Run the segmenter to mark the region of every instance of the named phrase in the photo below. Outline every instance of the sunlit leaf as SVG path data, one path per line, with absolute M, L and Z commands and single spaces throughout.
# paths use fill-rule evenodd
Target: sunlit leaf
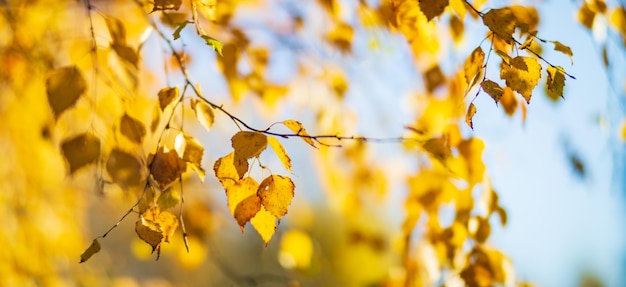
M 443 73 L 439 65 L 434 65 L 425 72 L 424 73 L 424 79 L 426 84 L 426 88 L 429 93 L 431 93 L 437 88 L 441 86 L 445 83 L 446 79 L 445 75 Z
M 185 21 L 178 24 L 178 25 L 173 33 L 173 39 L 176 40 L 180 38 L 180 34 L 184 28 L 185 28 L 187 24 L 192 23 L 194 22 L 189 21 Z
M 124 114 L 120 121 L 120 131 L 122 135 L 123 135 L 131 141 L 140 145 L 146 133 L 146 129 L 143 123 L 131 117 L 127 114 Z
M 192 98 L 191 105 L 192 109 L 197 119 L 204 128 L 209 132 L 214 122 L 214 115 L 213 108 L 209 105 L 202 101 L 197 100 Z
M 454 15 L 450 17 L 449 24 L 450 31 L 455 44 L 459 44 L 463 37 L 465 27 L 463 21 L 460 17 Z
M 573 65 L 573 53 L 570 47 L 567 46 L 557 41 L 553 41 L 554 46 L 554 50 L 562 53 L 568 56 L 569 56 L 570 60 L 572 63 Z
M 465 120 L 465 121 L 470 128 L 473 129 L 473 124 L 472 120 L 474 115 L 475 115 L 477 110 L 476 109 L 475 105 L 472 103 L 471 102 L 466 113 Z
M 47 78 L 46 83 L 46 88 L 48 101 L 56 118 L 57 118 L 67 109 L 74 106 L 79 97 L 86 91 L 86 82 L 82 74 L 78 68 L 73 66 L 54 69 Z
M 587 1 L 583 1 L 581 6 L 577 13 L 577 17 L 578 21 L 586 27 L 586 28 L 591 30 L 593 26 L 594 21 L 596 14 L 595 12 L 591 10 Z
M 255 194 L 245 198 L 240 202 L 237 205 L 233 214 L 243 233 L 245 224 L 251 220 L 259 211 L 261 208 L 261 203 L 259 197 Z
M 91 258 L 94 254 L 98 253 L 101 249 L 101 247 L 97 239 L 94 239 L 91 245 L 81 254 L 81 258 L 79 263 L 82 263 L 86 261 Z
M 231 185 L 235 183 L 244 176 L 248 168 L 248 164 L 247 160 L 243 159 L 239 159 L 235 160 L 234 152 L 232 152 L 227 155 L 217 160 L 214 165 L 214 172 L 216 176 L 224 188 L 227 189 Z
M 354 28 L 350 25 L 346 23 L 338 23 L 335 29 L 330 32 L 327 37 L 330 43 L 334 46 L 339 50 L 345 53 L 347 53 L 351 51 L 352 44 L 352 40 L 354 35 Z
M 263 134 L 258 132 L 240 131 L 231 138 L 232 147 L 233 147 L 236 160 L 237 159 L 247 159 L 259 156 L 267 147 L 267 136 Z
M 547 79 L 547 94 L 550 99 L 554 101 L 558 100 L 559 98 L 563 96 L 563 91 L 565 84 L 565 78 L 564 71 L 562 67 L 548 66 L 547 69 L 548 78 Z
M 481 81 L 481 86 L 484 91 L 492 97 L 496 104 L 497 105 L 504 92 L 504 91 L 497 83 L 490 80 L 486 80 L 482 82 Z
M 472 88 L 471 87 L 480 80 L 480 75 L 483 68 L 483 63 L 485 58 L 485 54 L 480 46 L 477 46 L 474 50 L 467 58 L 464 64 L 464 72 L 466 83 L 469 84 L 468 90 Z
M 240 225 L 241 227 L 254 216 L 259 209 L 255 206 L 257 201 L 260 207 L 260 200 L 257 195 L 257 191 L 260 185 L 251 177 L 246 177 L 233 184 L 229 185 L 226 189 L 227 203 L 230 211 Z M 240 208 L 239 205 L 245 201 L 247 201 Z M 256 197 L 257 199 L 251 198 L 249 197 Z M 254 214 L 250 215 L 253 210 Z M 239 207 L 239 215 L 237 212 Z
M 530 36 L 529 36 L 522 45 L 520 45 L 518 49 L 520 50 L 524 50 L 530 47 L 532 44 L 534 40 L 534 37 Z
M 61 147 L 64 156 L 68 162 L 70 167 L 70 173 L 73 173 L 80 168 L 97 161 L 100 155 L 101 149 L 101 144 L 99 139 L 90 133 L 84 133 L 62 142 Z
M 286 120 L 281 123 L 284 125 L 292 131 L 307 143 L 313 147 L 316 147 L 314 142 L 312 138 L 306 131 L 306 130 L 300 122 L 293 120 Z
M 502 96 L 500 100 L 500 102 L 506 113 L 509 117 L 513 116 L 517 108 L 518 104 L 518 102 L 515 95 L 513 90 L 512 89 L 508 87 L 504 87 Z
M 486 167 L 482 159 L 482 153 L 485 147 L 484 143 L 481 139 L 475 138 L 470 138 L 459 142 L 458 149 L 459 153 L 464 159 L 466 163 L 467 173 L 467 182 L 470 184 L 474 184 L 481 183 L 483 179 Z
M 158 207 L 162 210 L 166 210 L 175 206 L 180 202 L 181 198 L 180 199 L 180 194 L 172 188 L 170 188 L 166 190 L 161 192 L 157 200 L 157 203 Z
M 163 148 L 159 148 L 154 156 L 150 165 L 150 173 L 152 177 L 157 183 L 160 189 L 164 190 L 173 182 L 178 179 L 182 173 L 186 170 L 186 163 L 183 159 L 179 157 L 176 151 L 172 150 L 165 152 Z
M 125 28 L 123 24 L 119 19 L 112 17 L 105 17 L 105 21 L 110 34 L 112 40 L 112 44 L 126 45 L 126 32 Z
M 257 194 L 266 210 L 280 220 L 288 211 L 288 208 L 294 196 L 295 185 L 289 177 L 278 175 L 271 175 L 263 180 L 260 185 Z
M 162 111 L 164 111 L 166 107 L 170 105 L 173 101 L 179 97 L 180 93 L 178 87 L 169 87 L 165 88 L 162 88 L 158 93 L 159 104 Z
M 203 38 L 208 46 L 212 47 L 215 52 L 222 56 L 222 54 L 223 44 L 218 40 L 207 35 L 202 35 L 201 38 Z
M 182 0 L 155 0 L 154 2 L 154 6 L 152 12 L 158 11 L 171 10 L 178 10 L 182 4 Z
M 194 169 L 203 182 L 206 173 L 202 167 L 202 160 L 204 152 L 204 147 L 194 138 L 181 132 L 177 136 L 175 140 L 175 147 L 178 154 L 182 159 Z
M 506 81 L 507 86 L 521 94 L 525 99 L 528 104 L 532 95 L 532 91 L 537 84 L 541 76 L 541 66 L 535 58 L 518 56 L 511 60 L 510 65 L 503 63 L 501 67 L 500 77 Z
M 419 0 L 419 5 L 421 10 L 427 18 L 428 22 L 429 21 L 436 17 L 440 16 L 448 5 L 449 4 L 449 0 Z
M 291 160 L 285 149 L 280 142 L 276 138 L 272 137 L 267 137 L 267 140 L 270 146 L 278 157 L 281 162 L 288 172 L 292 172 L 291 168 L 292 164 L 291 165 Z
M 126 45 L 116 43 L 112 43 L 111 47 L 119 57 L 136 68 L 138 64 L 139 60 L 139 56 L 137 51 L 133 48 Z
M 609 18 L 609 23 L 610 23 L 612 28 L 613 28 L 621 34 L 623 38 L 626 38 L 626 6 L 625 8 L 623 4 L 617 7 L 616 7 L 609 12 L 610 13 Z
M 277 219 L 269 212 L 262 206 L 261 209 L 251 220 L 252 225 L 262 238 L 266 246 L 267 246 L 273 235 L 277 226 L 276 221 Z
M 115 183 L 123 188 L 127 188 L 133 186 L 138 186 L 142 180 L 142 165 L 136 157 L 126 152 L 116 148 L 112 150 L 107 161 L 106 168 L 107 171 Z
M 160 244 L 163 242 L 169 242 L 169 238 L 173 235 L 178 225 L 178 220 L 175 215 L 168 211 L 160 211 L 159 207 L 155 206 L 144 212 L 136 223 L 135 230 L 138 236 L 152 247 L 152 252 L 157 251 L 157 261 L 160 256 Z
M 507 43 L 509 44 L 513 41 L 512 35 L 515 29 L 516 23 L 517 22 L 515 16 L 512 11 L 508 8 L 503 8 L 499 9 L 492 9 L 487 12 L 483 17 L 483 22 L 490 30 Z
M 448 158 L 451 154 L 450 147 L 446 143 L 446 139 L 442 137 L 433 138 L 429 139 L 424 143 L 422 147 L 429 153 L 434 157 L 441 160 Z

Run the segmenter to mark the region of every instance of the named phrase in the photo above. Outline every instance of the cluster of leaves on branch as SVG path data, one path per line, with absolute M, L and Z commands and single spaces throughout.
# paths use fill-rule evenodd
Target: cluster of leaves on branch
M 403 285 L 427 285 L 439 279 L 423 277 L 417 246 L 424 243 L 433 248 L 438 269 L 459 276 L 470 286 L 491 285 L 515 280 L 507 272 L 510 264 L 506 256 L 488 243 L 493 215 L 505 226 L 507 215 L 489 181 L 482 158 L 485 145 L 482 140 L 469 136 L 462 124 L 463 120 L 473 129 L 477 108 L 472 101 L 482 93 L 488 95 L 511 117 L 520 108 L 523 114 L 541 78 L 545 77 L 547 94 L 555 100 L 562 96 L 566 78 L 573 78 L 561 67 L 550 63 L 541 56 L 542 44 L 552 44 L 554 49 L 572 58 L 572 50 L 557 41 L 548 41 L 538 37 L 539 16 L 534 7 L 517 5 L 487 9 L 483 3 L 458 0 L 391 0 L 373 4 L 363 1 L 350 5 L 340 1 L 322 0 L 313 3 L 328 24 L 324 30 L 312 34 L 306 28 L 308 15 L 301 9 L 291 7 L 287 28 L 276 29 L 273 35 L 279 43 L 297 52 L 296 71 L 301 72 L 286 82 L 311 75 L 325 83 L 335 96 L 324 106 L 311 108 L 320 120 L 317 134 L 307 132 L 301 122 L 281 119 L 267 128 L 257 128 L 201 92 L 188 69 L 196 57 L 184 48 L 194 40 L 192 32 L 208 47 L 202 52 L 214 54 L 233 101 L 240 101 L 249 95 L 257 95 L 268 108 L 289 98 L 290 84 L 270 80 L 268 71 L 276 57 L 271 48 L 254 39 L 251 32 L 234 20 L 241 9 L 262 9 L 259 1 L 198 0 L 118 1 L 108 2 L 85 0 L 76 9 L 85 12 L 87 40 L 82 42 L 83 54 L 73 52 L 49 67 L 44 89 L 57 126 L 72 126 L 77 132 L 65 135 L 58 145 L 72 176 L 90 165 L 95 165 L 101 190 L 114 186 L 138 197 L 137 201 L 122 217 L 120 221 L 132 213 L 138 214 L 135 231 L 159 256 L 162 244 L 169 241 L 179 227 L 187 243 L 183 212 L 183 177 L 192 170 L 204 181 L 206 146 L 189 129 L 186 115 L 192 114 L 197 122 L 209 132 L 219 115 L 226 116 L 239 129 L 231 138 L 232 152 L 217 159 L 213 166 L 215 176 L 225 190 L 226 206 L 241 230 L 249 221 L 267 245 L 295 195 L 295 185 L 287 175 L 274 174 L 262 164 L 260 156 L 269 145 L 287 172 L 292 173 L 291 159 L 279 140 L 297 137 L 316 149 L 321 172 L 331 197 L 340 201 L 346 215 L 357 216 L 368 198 L 368 190 L 384 196 L 389 188 L 383 168 L 372 164 L 366 143 L 377 141 L 403 142 L 407 152 L 419 167 L 406 176 L 405 216 L 402 231 Z M 411 52 L 415 68 L 422 73 L 423 89 L 413 96 L 419 104 L 404 136 L 385 139 L 350 136 L 340 113 L 327 109 L 328 104 L 342 106 L 351 84 L 332 56 L 351 57 L 357 52 L 353 47 L 354 39 L 365 30 L 403 35 Z M 445 54 L 443 29 L 457 45 L 464 40 L 464 28 L 469 22 L 482 24 L 485 37 L 452 72 L 441 64 Z M 167 84 L 161 83 L 154 96 L 138 97 L 152 81 L 143 71 L 147 56 L 144 52 L 147 37 L 156 37 L 163 47 Z M 119 222 L 94 240 L 80 258 L 84 262 L 101 250 L 100 242 Z M 454 221 L 446 227 L 439 220 L 441 206 L 454 206 Z M 251 171 L 258 167 L 264 176 L 254 179 Z M 312 53 L 320 49 L 333 51 L 330 56 Z M 464 99 L 473 91 L 477 91 L 469 106 Z M 313 47 L 307 46 L 308 38 L 321 39 Z M 386 44 L 372 38 L 372 49 Z M 130 17 L 110 12 L 121 10 L 136 17 Z M 291 132 L 274 132 L 282 125 Z M 346 10 L 357 17 L 347 19 Z M 74 123 L 76 119 L 84 119 L 86 124 Z M 346 146 L 342 149 L 328 149 L 333 146 Z M 474 191 L 482 191 L 477 201 Z

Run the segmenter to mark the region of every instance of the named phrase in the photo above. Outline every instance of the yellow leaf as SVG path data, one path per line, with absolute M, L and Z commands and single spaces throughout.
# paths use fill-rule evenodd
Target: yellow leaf
M 136 157 L 126 152 L 116 148 L 112 150 L 107 161 L 106 170 L 116 184 L 125 189 L 134 186 L 138 186 L 142 180 L 142 173 L 143 166 Z
M 179 193 L 172 188 L 170 188 L 160 193 L 157 202 L 158 207 L 162 210 L 165 210 L 173 207 L 177 205 L 180 201 L 180 197 Z
M 552 43 L 554 44 L 554 50 L 562 53 L 568 56 L 569 56 L 571 62 L 573 65 L 573 53 L 570 47 L 567 46 L 557 41 L 553 41 Z
M 175 140 L 175 148 L 181 159 L 188 163 L 197 174 L 203 182 L 206 173 L 202 167 L 202 160 L 204 152 L 204 147 L 194 138 L 181 132 L 177 136 Z
M 120 131 L 122 135 L 123 135 L 131 141 L 138 144 L 141 144 L 143 138 L 146 134 L 146 129 L 143 123 L 131 117 L 127 114 L 124 114 L 120 121 Z
M 261 208 L 261 203 L 259 197 L 255 194 L 249 196 L 245 198 L 240 202 L 237 205 L 233 214 L 243 233 L 245 224 L 258 213 Z
M 234 215 L 238 205 L 247 198 L 251 196 L 257 196 L 257 192 L 259 185 L 254 178 L 250 177 L 246 177 L 233 184 L 229 185 L 226 191 L 228 207 L 232 215 Z
M 592 29 L 594 21 L 596 14 L 593 10 L 590 9 L 590 6 L 587 1 L 583 1 L 581 6 L 577 13 L 577 15 L 578 21 L 590 30 Z
M 99 252 L 101 249 L 101 247 L 97 239 L 94 239 L 92 243 L 81 255 L 81 259 L 79 263 L 82 263 L 86 261 L 95 254 Z
M 231 185 L 235 183 L 244 176 L 247 171 L 248 167 L 248 162 L 244 159 L 235 160 L 234 152 L 232 152 L 227 155 L 217 160 L 214 165 L 214 172 L 216 176 L 224 188 L 227 189 Z
M 475 105 L 472 103 L 470 103 L 465 117 L 465 121 L 472 130 L 473 128 L 473 124 L 472 120 L 477 110 L 476 109 Z
M 429 21 L 436 17 L 440 16 L 448 5 L 449 4 L 449 0 L 419 0 L 420 9 L 424 14 L 427 18 L 428 22 Z
M 512 11 L 508 8 L 502 8 L 500 9 L 492 9 L 487 12 L 483 17 L 483 23 L 494 33 L 508 44 L 509 44 L 513 41 L 512 35 L 515 29 L 516 23 L 516 18 Z
M 306 232 L 298 230 L 289 230 L 283 234 L 281 239 L 278 257 L 278 260 L 282 267 L 286 269 L 294 269 L 305 270 L 310 267 L 314 251 L 314 246 L 313 241 L 309 235 Z
M 506 113 L 509 117 L 512 117 L 516 110 L 517 106 L 517 100 L 513 91 L 508 87 L 504 87 L 502 96 L 500 100 L 500 102 Z
M 288 172 L 292 173 L 291 166 L 292 166 L 290 157 L 288 155 L 285 149 L 280 142 L 276 138 L 272 137 L 268 137 L 267 139 L 270 146 L 278 157 L 281 162 Z
M 122 59 L 136 68 L 139 60 L 139 56 L 136 50 L 126 45 L 118 44 L 119 43 L 114 43 L 110 46 L 118 56 Z
M 301 137 L 304 141 L 310 145 L 315 148 L 316 147 L 311 136 L 306 132 L 306 130 L 300 122 L 293 120 L 286 120 L 281 123 L 291 130 L 297 135 Z
M 335 29 L 330 32 L 327 37 L 330 43 L 342 52 L 347 53 L 351 51 L 352 41 L 354 34 L 354 30 L 350 24 L 344 23 L 339 23 L 335 28 Z
M 435 89 L 444 84 L 446 79 L 442 71 L 441 70 L 439 65 L 435 65 L 427 70 L 424 74 L 424 78 L 426 83 L 426 88 L 429 93 L 432 93 Z
M 464 71 L 466 83 L 469 84 L 468 90 L 472 88 L 474 84 L 480 80 L 480 75 L 483 69 L 483 63 L 485 58 L 485 54 L 480 46 L 477 46 L 474 50 L 466 60 L 464 64 Z
M 112 44 L 115 44 L 126 45 L 126 32 L 125 28 L 123 24 L 119 19 L 112 17 L 106 16 L 108 17 L 104 17 L 108 29 L 112 40 Z
M 275 217 L 262 206 L 261 209 L 251 220 L 252 225 L 262 238 L 266 246 L 267 246 L 273 235 L 277 226 Z
M 209 132 L 214 122 L 214 115 L 213 108 L 209 105 L 202 101 L 197 100 L 192 98 L 191 105 L 192 109 L 197 119 L 202 126 Z
M 471 138 L 461 142 L 458 146 L 458 150 L 461 156 L 465 159 L 467 170 L 468 175 L 467 180 L 470 185 L 481 183 L 484 175 L 485 170 L 485 166 L 482 160 L 482 153 L 484 149 L 484 143 L 482 140 L 475 138 Z
M 171 10 L 178 10 L 182 4 L 182 0 L 155 0 L 154 2 L 154 6 L 152 12 L 158 11 Z
M 50 73 L 46 80 L 46 90 L 49 103 L 56 118 L 57 118 L 67 109 L 73 106 L 81 95 L 85 92 L 87 85 L 85 80 L 82 74 L 78 68 L 74 66 L 70 66 L 56 69 Z
M 269 212 L 278 219 L 287 214 L 289 205 L 294 196 L 295 185 L 289 177 L 278 175 L 271 175 L 263 180 L 260 185 L 257 193 L 261 201 L 260 202 L 265 208 Z
M 422 147 L 435 158 L 441 160 L 448 158 L 451 154 L 450 147 L 446 143 L 446 139 L 442 137 L 433 138 L 429 139 L 424 143 Z
M 507 86 L 521 94 L 525 99 L 528 104 L 532 95 L 532 91 L 537 84 L 540 78 L 541 67 L 535 58 L 518 56 L 511 60 L 510 65 L 502 62 L 500 77 L 506 81 Z
M 186 170 L 186 162 L 178 156 L 177 152 L 173 150 L 166 152 L 164 152 L 163 148 L 159 148 L 154 156 L 150 165 L 150 173 L 152 177 L 157 183 L 160 189 L 164 190 L 173 182 L 178 179 L 182 173 Z
M 516 21 L 516 26 L 520 28 L 521 33 L 528 33 L 535 30 L 539 23 L 539 16 L 536 8 L 532 6 L 513 5 L 508 7 L 513 13 L 515 17 Z
M 160 211 L 159 207 L 155 206 L 144 212 L 136 223 L 135 230 L 139 237 L 151 246 L 153 252 L 157 249 L 157 260 L 159 259 L 160 253 L 160 244 L 163 242 L 169 242 L 169 238 L 173 235 L 178 225 L 178 220 L 175 215 L 168 211 Z
M 481 86 L 484 91 L 492 97 L 497 105 L 504 92 L 504 90 L 496 83 L 490 80 L 486 80 L 482 82 L 481 81 Z
M 548 66 L 547 70 L 548 76 L 547 83 L 547 93 L 546 93 L 551 100 L 556 101 L 560 97 L 562 97 L 565 84 L 565 77 L 563 68 L 561 67 Z
M 160 90 L 158 93 L 159 104 L 162 111 L 164 111 L 167 106 L 173 102 L 173 100 L 179 97 L 179 91 L 178 87 L 168 87 Z
M 626 37 L 626 8 L 622 5 L 611 10 L 609 18 L 611 26 L 620 33 L 622 34 L 622 37 Z
M 68 162 L 70 167 L 70 173 L 73 173 L 80 168 L 97 161 L 100 155 L 101 149 L 101 144 L 99 139 L 90 133 L 84 133 L 62 142 L 61 147 L 64 156 Z
M 257 132 L 244 131 L 240 131 L 234 135 L 231 139 L 231 144 L 234 150 L 235 159 L 242 159 L 247 160 L 247 159 L 259 156 L 261 152 L 265 150 L 267 146 L 267 136 L 261 133 Z

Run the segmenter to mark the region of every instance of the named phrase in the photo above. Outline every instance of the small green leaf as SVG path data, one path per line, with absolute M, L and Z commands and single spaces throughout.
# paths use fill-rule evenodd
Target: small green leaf
M 207 35 L 201 35 L 201 36 L 205 41 L 207 45 L 213 48 L 215 52 L 217 52 L 221 57 L 222 55 L 223 44 L 218 40 Z

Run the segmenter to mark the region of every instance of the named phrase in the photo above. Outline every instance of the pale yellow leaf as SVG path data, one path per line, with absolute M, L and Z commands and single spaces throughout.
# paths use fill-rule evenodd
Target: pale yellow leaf
M 261 209 L 251 220 L 252 225 L 262 238 L 266 246 L 267 246 L 273 235 L 277 226 L 276 221 L 277 219 L 269 212 L 262 206 Z
M 301 138 L 307 143 L 313 147 L 316 147 L 312 137 L 306 132 L 306 130 L 300 122 L 293 120 L 286 120 L 281 123 L 291 130 L 297 135 Z
M 278 175 L 271 175 L 264 179 L 261 183 L 258 190 L 258 195 L 264 208 L 278 219 L 287 214 L 289 205 L 294 196 L 295 185 L 289 177 Z
M 214 122 L 214 115 L 213 108 L 209 105 L 202 101 L 197 100 L 192 98 L 191 105 L 192 109 L 197 119 L 202 126 L 209 132 Z
M 268 137 L 267 139 L 270 146 L 275 153 L 278 157 L 281 162 L 288 172 L 292 172 L 291 168 L 292 164 L 291 165 L 291 160 L 285 149 L 279 141 L 279 140 L 273 137 Z
M 182 132 L 177 135 L 175 142 L 175 148 L 178 154 L 198 175 L 203 182 L 206 173 L 202 167 L 202 160 L 204 152 L 204 147 L 194 138 Z

